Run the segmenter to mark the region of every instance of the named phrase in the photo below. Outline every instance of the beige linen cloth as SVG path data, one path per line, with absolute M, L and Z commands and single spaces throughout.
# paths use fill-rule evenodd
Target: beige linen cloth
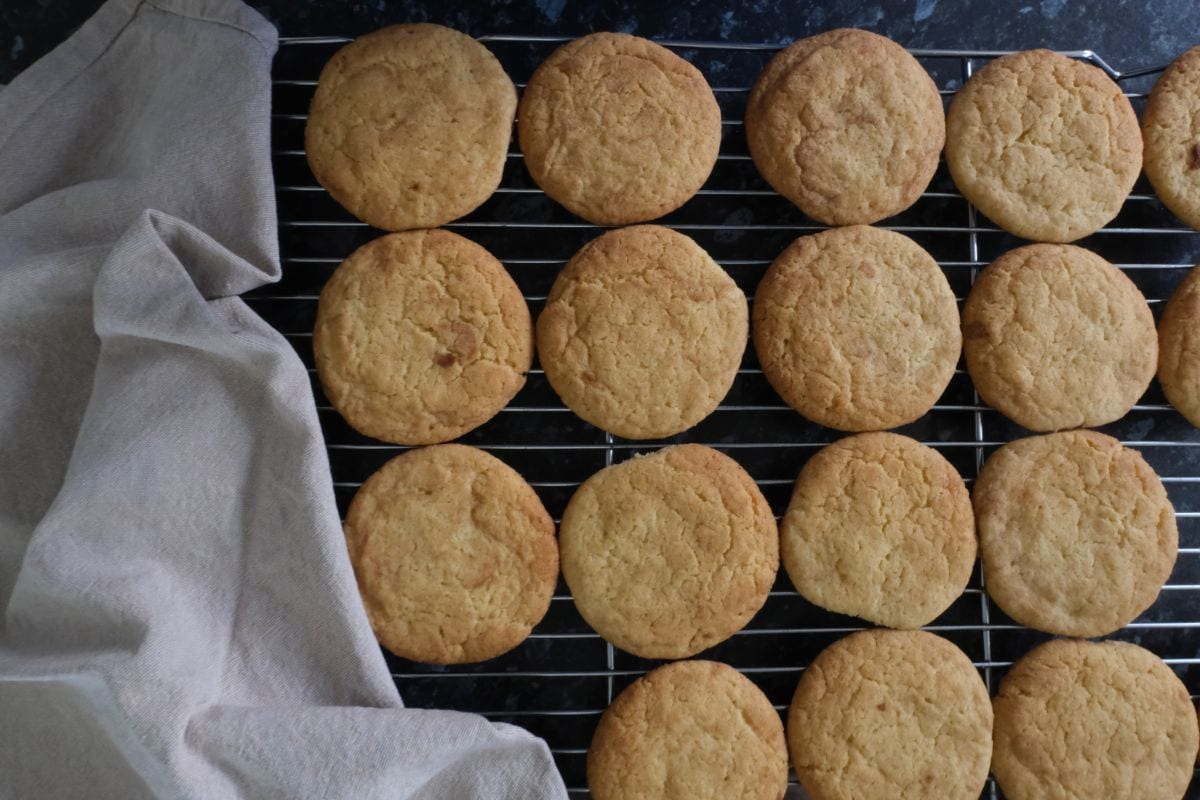
M 270 67 L 277 34 L 259 15 L 235 0 L 112 0 L 68 40 L 0 93 L 0 798 L 563 798 L 567 795 L 544 743 L 523 731 L 465 714 L 404 709 L 360 607 L 342 536 L 306 370 L 285 340 L 247 308 L 237 294 L 279 277 L 269 145 Z

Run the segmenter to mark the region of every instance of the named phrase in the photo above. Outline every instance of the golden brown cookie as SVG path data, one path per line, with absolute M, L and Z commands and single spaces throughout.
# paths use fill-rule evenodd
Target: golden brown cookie
M 339 266 L 322 291 L 313 335 L 314 357 L 324 391 L 335 408 L 362 434 L 401 444 L 427 444 L 449 440 L 474 429 L 495 415 L 522 387 L 533 356 L 533 331 L 529 312 L 520 291 L 499 262 L 479 245 L 448 231 L 434 230 L 392 234 L 363 245 Z
M 946 158 L 952 177 L 963 195 L 1001 228 L 1028 240 L 1068 243 L 1094 232 L 1116 216 L 1141 170 L 1142 144 L 1136 113 L 1118 85 L 1100 69 L 1041 48 L 996 58 L 972 77 L 955 96 L 947 116 Z
M 362 485 L 351 504 L 345 523 L 346 540 L 367 615 L 380 642 L 396 655 L 418 661 L 443 664 L 474 662 L 496 657 L 521 643 L 546 613 L 557 579 L 558 555 L 552 520 L 531 487 L 512 468 L 482 450 L 450 443 L 408 451 L 386 463 Z
M 399 230 L 440 226 L 465 215 L 483 203 L 498 187 L 506 161 L 517 101 L 515 86 L 488 48 L 463 33 L 433 24 L 407 24 L 388 27 L 364 36 L 339 50 L 322 70 L 311 106 L 305 133 L 307 160 L 315 177 L 337 201 L 358 218 L 380 229 Z
M 710 414 L 729 391 L 742 358 L 748 334 L 748 305 L 744 294 L 729 275 L 689 237 L 660 226 L 636 226 L 608 232 L 584 246 L 557 277 L 537 324 L 537 347 L 547 379 L 566 405 L 582 418 L 616 435 L 634 439 L 661 438 L 685 431 Z
M 805 464 L 796 482 L 794 493 L 780 527 L 782 560 L 793 583 L 804 598 L 831 611 L 852 615 L 892 628 L 917 628 L 930 623 L 962 594 L 974 566 L 977 549 L 973 512 L 966 486 L 955 468 L 938 452 L 908 437 L 880 432 L 847 437 L 822 449 Z
M 722 641 L 741 629 L 764 604 L 778 569 L 778 534 L 772 511 L 751 477 L 731 458 L 706 446 L 687 444 L 667 448 L 601 470 L 583 483 L 567 505 L 560 527 L 561 568 L 580 614 L 601 636 L 622 649 L 645 658 L 677 659 L 693 655 Z
M 1024 246 L 1008 252 L 984 269 L 972 288 L 963 309 L 963 345 L 967 368 L 978 392 L 986 402 L 1022 426 L 1037 432 L 1107 424 L 1124 416 L 1143 395 L 1154 376 L 1158 346 L 1152 312 L 1140 291 L 1121 271 L 1096 254 L 1075 246 L 1045 244 Z
M 640 678 L 617 696 L 598 723 L 587 758 L 588 784 L 593 800 L 782 800 L 787 784 L 787 753 L 782 722 L 769 700 L 753 683 L 731 667 L 718 662 L 697 660 L 667 664 Z
M 986 687 L 968 657 L 951 642 L 926 632 L 872 629 L 847 636 L 825 649 L 802 675 L 788 714 L 787 735 L 795 772 L 811 800 L 977 800 L 986 780 L 992 749 L 992 709 Z
M 775 190 L 793 202 L 809 217 L 830 225 L 868 224 L 896 214 L 912 205 L 933 178 L 945 138 L 945 119 L 938 87 L 918 62 L 894 41 L 861 29 L 837 29 L 797 41 L 775 56 L 759 77 L 749 97 L 745 119 L 747 143 L 758 170 Z
M 1200 46 L 1196 46 L 1178 57 L 1165 71 L 1151 92 L 1142 119 L 1145 171 L 1159 198 L 1178 217 L 1189 226 L 1200 229 Z
M 1158 377 L 1167 400 L 1193 425 L 1200 427 L 1200 267 L 1192 269 L 1174 291 L 1163 311 L 1158 327 Z
M 1180 800 L 1191 782 L 1200 736 L 1188 691 L 1172 670 L 1153 653 L 1130 643 L 1054 640 L 1035 648 L 1013 666 L 1001 684 L 994 702 L 995 720 L 993 770 L 1005 797 L 1011 800 L 1057 800 L 1061 798 L 1136 798 L 1140 800 Z
M 934 259 L 912 240 L 900 234 L 862 225 L 830 230 L 797 239 L 772 264 L 757 289 L 753 303 L 752 332 L 758 358 L 769 382 L 787 403 L 809 419 L 832 428 L 849 431 L 882 430 L 911 422 L 929 410 L 947 387 L 959 358 L 961 339 L 956 298 Z
M 702 74 L 687 61 L 649 40 L 621 33 L 596 33 L 575 40 L 557 49 L 534 73 L 523 93 L 518 114 L 518 134 L 527 169 L 545 193 L 575 214 L 599 225 L 620 225 L 658 218 L 681 206 L 701 188 L 716 162 L 721 136 L 720 107 Z
M 973 498 L 988 595 L 1011 617 L 1023 625 L 1059 635 L 1086 637 L 1106 635 L 1131 622 L 1155 601 L 1176 560 L 1178 536 L 1173 509 L 1161 480 L 1137 451 L 1125 447 L 1112 437 L 1084 429 L 1019 439 L 1004 446 L 987 459 L 975 483 Z

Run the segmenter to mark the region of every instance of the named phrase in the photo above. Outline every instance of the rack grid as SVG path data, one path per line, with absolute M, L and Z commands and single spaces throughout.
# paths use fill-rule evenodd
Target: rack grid
M 539 493 L 556 522 L 575 487 L 598 469 L 670 443 L 697 442 L 714 446 L 738 460 L 756 480 L 778 515 L 806 458 L 842 435 L 808 422 L 787 407 L 769 387 L 749 347 L 733 388 L 714 414 L 683 435 L 653 443 L 616 438 L 580 420 L 560 403 L 536 363 L 523 390 L 501 414 L 460 441 L 487 449 L 520 471 Z M 246 295 L 249 304 L 286 336 L 309 367 L 330 457 L 335 493 L 342 513 L 362 480 L 403 448 L 365 438 L 346 425 L 326 401 L 312 367 L 311 334 L 319 291 L 337 264 L 358 246 L 382 234 L 344 212 L 317 184 L 304 162 L 303 131 L 309 102 L 321 67 L 347 37 L 283 38 L 274 69 L 272 124 L 283 273 L 281 282 Z M 417 664 L 384 653 L 401 694 L 408 706 L 458 709 L 522 726 L 546 739 L 573 798 L 587 798 L 584 759 L 594 726 L 613 695 L 658 663 L 636 658 L 605 643 L 583 622 L 561 580 L 546 617 L 524 645 L 483 664 L 446 667 Z M 796 236 L 823 229 L 770 189 L 750 162 L 741 117 L 753 79 L 782 44 L 690 41 L 659 41 L 699 67 L 711 84 L 723 114 L 723 142 L 713 174 L 695 198 L 660 222 L 693 237 L 732 275 L 753 303 L 753 290 L 771 260 Z M 1194 694 L 1200 689 L 1200 433 L 1169 406 L 1155 384 L 1126 418 L 1100 429 L 1139 449 L 1163 478 L 1177 510 L 1181 544 L 1176 568 L 1155 606 L 1113 637 L 1137 642 L 1163 656 Z M 447 227 L 489 248 L 510 270 L 536 316 L 559 269 L 575 251 L 603 230 L 573 217 L 542 194 L 526 173 L 514 137 L 500 189 L 479 210 Z M 827 644 L 866 625 L 859 620 L 826 612 L 802 600 L 781 572 L 765 606 L 746 629 L 700 656 L 730 662 L 759 686 L 783 714 L 801 671 Z M 1172 288 L 1200 257 L 1200 236 L 1171 217 L 1142 180 L 1111 225 L 1080 243 L 1121 267 L 1146 295 L 1157 315 Z M 879 225 L 911 236 L 937 259 L 961 302 L 978 272 L 998 255 L 1022 243 L 987 221 L 958 193 L 942 165 L 928 190 L 912 208 Z M 899 430 L 945 454 L 970 485 L 987 455 L 1025 432 L 982 403 L 960 365 L 945 394 L 924 418 Z M 962 597 L 927 629 L 951 639 L 971 657 L 992 692 L 1012 662 L 1047 637 L 1015 624 L 988 599 L 978 567 Z M 552 49 L 572 37 L 482 35 L 519 87 Z M 911 50 L 935 79 L 946 102 L 971 74 L 1000 51 Z M 1090 62 L 1118 81 L 1139 112 L 1159 67 L 1120 73 L 1089 49 L 1064 54 Z M 982 797 L 1003 796 L 990 778 Z M 793 780 L 787 797 L 804 796 Z M 1188 796 L 1200 795 L 1200 781 L 1194 781 Z

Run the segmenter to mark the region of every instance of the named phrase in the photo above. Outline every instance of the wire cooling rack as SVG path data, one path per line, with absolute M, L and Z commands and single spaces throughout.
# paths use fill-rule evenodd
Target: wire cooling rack
M 673 442 L 707 443 L 733 456 L 753 475 L 778 515 L 784 509 L 799 468 L 818 448 L 842 435 L 804 421 L 771 391 L 749 347 L 733 388 L 716 412 L 689 432 L 662 442 L 633 442 L 610 436 L 580 420 L 559 402 L 536 363 L 525 387 L 502 413 L 461 441 L 487 449 L 516 468 L 535 488 L 556 520 L 579 483 L 602 467 Z M 311 334 L 319 291 L 338 263 L 355 248 L 381 234 L 351 217 L 317 185 L 306 165 L 302 142 L 306 112 L 320 69 L 346 38 L 284 38 L 274 66 L 273 135 L 283 270 L 282 281 L 246 296 L 249 303 L 289 339 L 311 371 L 340 508 L 344 510 L 363 479 L 403 449 L 366 438 L 349 428 L 327 402 L 312 369 Z M 584 757 L 595 725 L 612 696 L 656 664 L 606 645 L 580 618 L 561 580 L 546 617 L 524 644 L 502 657 L 477 665 L 436 668 L 385 655 L 406 705 L 476 711 L 493 720 L 521 725 L 546 739 L 573 798 L 587 798 Z M 660 222 L 690 235 L 727 269 L 749 297 L 770 261 L 795 237 L 821 229 L 761 180 L 748 156 L 741 117 L 753 79 L 781 44 L 662 41 L 705 73 L 723 110 L 723 141 L 716 169 L 696 198 Z M 1171 408 L 1155 385 L 1127 417 L 1102 429 L 1141 451 L 1163 478 L 1177 510 L 1181 543 L 1176 569 L 1151 610 L 1113 637 L 1139 643 L 1165 658 L 1195 695 L 1200 684 L 1200 434 Z M 470 217 L 447 226 L 489 248 L 513 274 L 536 316 L 559 269 L 574 252 L 601 230 L 570 215 L 543 195 L 527 174 L 514 140 L 500 189 Z M 798 597 L 782 571 L 765 606 L 743 631 L 702 655 L 734 665 L 761 688 L 783 714 L 802 670 L 827 644 L 864 626 L 860 620 L 823 611 Z M 1142 182 L 1112 224 L 1081 243 L 1121 267 L 1146 295 L 1157 314 L 1171 290 L 1200 256 L 1200 236 L 1171 217 Z M 911 236 L 937 259 L 961 301 L 979 270 L 1001 253 L 1022 243 L 985 220 L 956 191 L 943 166 L 915 207 L 879 225 Z M 971 484 L 983 460 L 1001 444 L 1026 433 L 981 403 L 961 367 L 931 413 L 901 430 L 943 453 Z M 987 598 L 978 569 L 964 595 L 927 629 L 951 639 L 971 657 L 992 692 L 1011 663 L 1047 637 L 1016 625 Z M 536 66 L 566 37 L 481 36 L 521 87 Z M 947 101 L 973 71 L 1000 52 L 915 50 Z M 1089 50 L 1066 54 L 1091 62 L 1119 81 L 1139 112 L 1158 68 L 1121 74 Z M 982 796 L 1002 796 L 990 779 Z M 803 797 L 793 780 L 788 797 Z M 1200 780 L 1188 794 L 1200 797 Z

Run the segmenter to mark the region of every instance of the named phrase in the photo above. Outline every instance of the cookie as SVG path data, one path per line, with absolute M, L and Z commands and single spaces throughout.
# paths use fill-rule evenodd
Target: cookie
M 718 662 L 697 660 L 672 663 L 649 672 L 619 694 L 599 720 L 587 757 L 587 778 L 592 800 L 631 800 L 638 798 L 669 800 L 782 800 L 787 784 L 787 754 L 783 727 L 777 712 L 762 691 L 733 668 Z
M 313 336 L 314 358 L 324 391 L 331 403 L 353 427 L 365 435 L 400 444 L 428 444 L 450 440 L 479 426 L 499 412 L 523 385 L 534 354 L 532 321 L 520 291 L 499 262 L 479 245 L 442 229 L 391 234 L 364 245 L 339 266 L 321 293 Z
M 521 643 L 546 613 L 557 581 L 558 554 L 553 523 L 533 489 L 511 467 L 480 450 L 455 443 L 411 450 L 389 461 L 362 485 L 352 502 L 345 521 L 345 536 L 367 616 L 380 642 L 395 655 L 417 661 L 441 664 L 474 662 L 496 657 Z
M 760 173 L 775 190 L 794 203 L 809 217 L 829 225 L 867 224 L 895 215 L 915 203 L 936 172 L 945 138 L 945 119 L 938 87 L 918 62 L 899 45 L 884 37 L 864 30 L 840 28 L 794 42 L 771 60 L 750 92 L 745 118 L 746 133 L 751 155 Z
M 986 781 L 992 749 L 992 709 L 986 687 L 968 657 L 951 642 L 926 632 L 873 629 L 849 635 L 822 651 L 802 676 L 789 709 L 787 734 L 794 769 L 810 800 L 928 800 L 977 800 Z
M 1161 480 L 1137 451 L 1102 433 L 1080 430 L 1023 438 L 1003 446 L 986 460 L 975 483 L 973 498 L 987 592 L 1001 609 L 1020 624 L 1058 635 L 1085 637 L 1104 636 L 1131 622 L 1155 601 L 1176 560 L 1178 536 L 1173 509 Z
M 567 406 L 584 419 L 618 436 L 634 439 L 667 437 L 688 429 L 713 412 L 732 386 L 746 345 L 748 330 L 748 305 L 744 294 L 730 276 L 689 237 L 660 226 L 637 226 L 610 231 L 584 246 L 557 277 L 537 324 L 537 349 L 548 381 Z
M 496 58 L 483 45 L 461 32 L 432 24 L 407 24 L 388 27 L 364 36 L 339 50 L 322 70 L 311 105 L 304 137 L 308 162 L 315 177 L 341 205 L 364 222 L 387 231 L 435 227 L 464 216 L 482 204 L 497 189 L 506 161 L 517 101 L 516 89 Z
M 523 92 L 518 114 L 518 135 L 527 170 L 546 194 L 575 214 L 598 225 L 619 225 L 656 219 L 681 206 L 701 188 L 716 162 L 721 136 L 721 115 L 716 99 L 701 73 L 687 61 L 649 40 L 621 33 L 594 33 L 557 48 L 537 69 Z
M 1151 92 L 1142 118 L 1142 134 L 1144 141 L 1144 166 L 1147 177 L 1161 200 L 1178 218 L 1191 227 L 1200 229 L 1200 45 L 1184 53 L 1167 68 Z
M 583 483 L 568 503 L 560 527 L 562 571 L 580 614 L 602 637 L 623 650 L 645 658 L 676 659 L 693 655 L 722 641 L 741 629 L 764 604 L 778 569 L 778 535 L 773 513 L 753 480 L 733 459 L 706 446 L 687 444 L 667 448 L 603 469 Z
M 812 421 L 841 431 L 884 430 L 911 422 L 930 409 L 946 388 L 956 368 L 961 346 L 957 301 L 946 279 L 934 259 L 910 239 L 900 234 L 864 226 L 851 226 L 799 238 L 774 260 L 756 291 L 752 314 L 753 342 L 765 376 L 784 401 Z
M 1130 643 L 1054 640 L 1035 648 L 1013 666 L 1002 682 L 994 704 L 995 717 L 993 771 L 1008 800 L 1048 800 L 1060 798 L 1137 798 L 1141 800 L 1177 800 L 1183 798 L 1192 778 L 1200 737 L 1188 690 L 1171 669 L 1153 653 Z
M 1176 288 L 1164 309 L 1158 325 L 1158 378 L 1168 401 L 1193 425 L 1200 427 L 1200 268 L 1193 268 Z
M 1136 114 L 1119 87 L 1100 69 L 1041 48 L 996 58 L 974 75 L 955 96 L 947 115 L 946 160 L 955 183 L 964 196 L 998 226 L 1025 239 L 1049 242 L 1070 242 L 1095 232 L 1116 216 L 1141 170 L 1142 142 Z
M 1017 423 L 1035 432 L 1108 424 L 1124 416 L 1145 392 L 1155 373 L 1158 347 L 1152 312 L 1140 291 L 1121 271 L 1096 254 L 1075 246 L 1043 244 L 1017 248 L 1002 255 L 980 273 L 963 308 L 963 345 L 967 369 L 979 394 L 987 403 Z
M 917 628 L 932 622 L 963 592 L 973 570 L 977 548 L 972 507 L 963 479 L 949 462 L 936 451 L 910 438 L 890 433 L 866 433 L 845 438 L 822 449 L 805 464 L 797 480 L 792 498 L 780 525 L 782 559 L 790 579 L 802 596 L 823 608 L 894 628 Z

